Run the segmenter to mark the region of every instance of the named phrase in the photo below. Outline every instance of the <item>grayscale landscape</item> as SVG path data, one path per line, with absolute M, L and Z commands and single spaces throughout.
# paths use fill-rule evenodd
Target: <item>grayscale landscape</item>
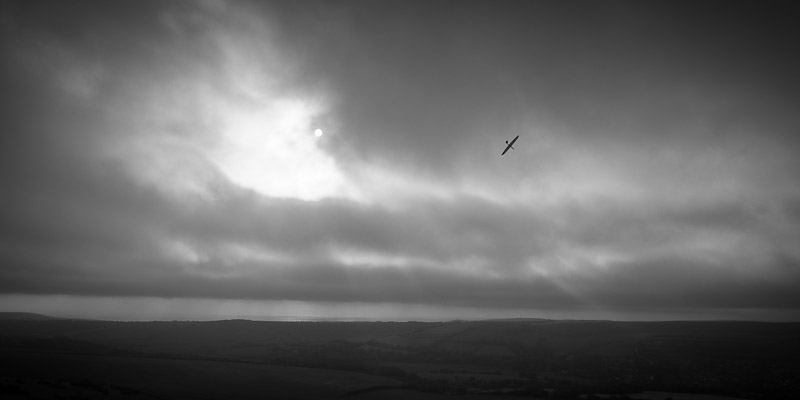
M 647 0 L 0 0 L 0 397 L 4 399 L 464 399 L 532 399 L 760 400 L 800 398 L 800 173 L 800 3 L 791 1 Z

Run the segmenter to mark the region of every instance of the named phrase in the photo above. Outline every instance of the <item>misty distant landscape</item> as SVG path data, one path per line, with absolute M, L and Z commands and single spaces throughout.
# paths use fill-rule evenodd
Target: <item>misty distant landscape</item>
M 0 317 L 0 392 L 4 398 L 141 399 L 295 398 L 412 399 L 582 398 L 679 399 L 790 399 L 800 395 L 800 323 L 717 322 L 637 322 L 546 320 L 540 319 L 434 322 L 280 322 L 233 320 L 200 322 L 182 321 L 125 322 L 61 319 L 26 313 L 3 313 Z

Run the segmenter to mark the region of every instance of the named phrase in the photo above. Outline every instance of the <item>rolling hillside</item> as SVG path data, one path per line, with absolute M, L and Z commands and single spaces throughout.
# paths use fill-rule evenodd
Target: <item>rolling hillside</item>
M 645 390 L 691 392 L 752 398 L 789 398 L 799 393 L 800 323 L 716 322 L 635 322 L 524 320 L 451 322 L 265 322 L 238 320 L 203 322 L 121 322 L 48 319 L 44 318 L 7 318 L 0 320 L 0 350 L 5 354 L 0 365 L 2 376 L 23 379 L 46 375 L 46 379 L 72 382 L 84 380 L 161 394 L 163 398 L 182 397 L 189 382 L 197 382 L 198 391 L 217 399 L 225 395 L 208 387 L 209 376 L 237 371 L 230 384 L 246 389 L 235 397 L 256 396 L 269 388 L 307 398 L 347 395 L 376 397 L 375 390 L 401 390 L 432 394 L 487 395 L 512 394 L 531 397 L 569 397 L 599 393 L 635 394 Z M 163 371 L 174 383 L 153 384 L 148 371 Z M 252 385 L 239 380 L 248 376 L 261 383 Z

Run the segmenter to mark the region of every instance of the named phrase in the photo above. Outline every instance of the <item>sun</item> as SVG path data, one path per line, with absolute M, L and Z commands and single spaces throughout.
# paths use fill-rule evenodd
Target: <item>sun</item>
M 315 114 L 315 110 L 302 101 L 283 100 L 270 102 L 257 109 L 232 109 L 225 113 L 220 143 L 213 157 L 222 172 L 236 184 L 250 188 L 268 197 L 293 198 L 310 201 L 342 196 L 346 185 L 344 177 L 332 156 L 324 151 L 315 140 L 323 135 L 323 130 L 319 128 L 313 130 L 314 136 L 309 135 L 310 128 L 309 124 Z

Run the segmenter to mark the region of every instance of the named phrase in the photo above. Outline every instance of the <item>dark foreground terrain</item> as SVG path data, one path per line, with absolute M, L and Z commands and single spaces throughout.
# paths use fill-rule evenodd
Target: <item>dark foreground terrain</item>
M 262 322 L 239 320 L 204 322 L 119 322 L 57 319 L 33 314 L 0 313 L 0 397 L 6 399 L 260 399 L 271 398 L 304 399 L 343 397 L 355 399 L 465 399 L 553 398 L 726 399 L 800 399 L 800 323 L 712 322 L 639 322 L 520 320 L 434 323 L 428 322 Z

